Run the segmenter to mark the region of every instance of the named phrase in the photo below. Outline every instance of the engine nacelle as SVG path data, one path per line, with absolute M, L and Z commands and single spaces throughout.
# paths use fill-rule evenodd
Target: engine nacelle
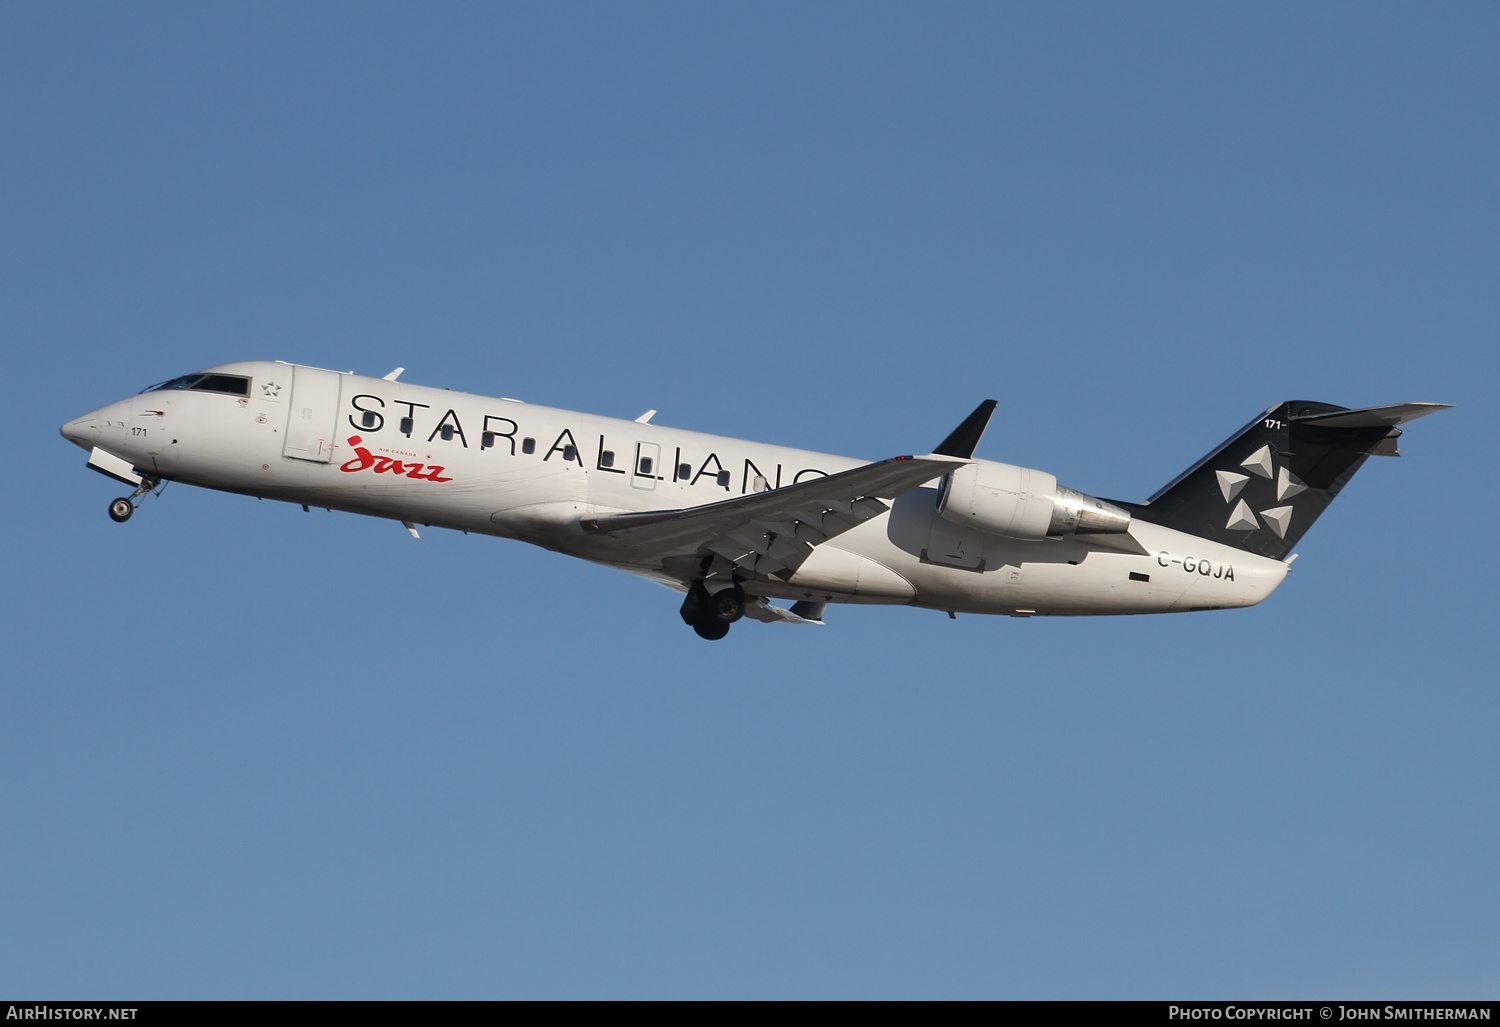
M 938 512 L 945 520 L 980 532 L 1020 539 L 1039 540 L 1048 536 L 1081 533 L 1123 533 L 1130 528 L 1130 515 L 1122 508 L 1057 484 L 1055 476 L 1041 471 L 981 459 L 952 472 L 945 478 L 938 500 Z

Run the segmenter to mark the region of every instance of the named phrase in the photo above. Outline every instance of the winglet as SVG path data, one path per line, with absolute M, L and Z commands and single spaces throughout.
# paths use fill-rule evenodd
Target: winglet
M 383 380 L 391 381 L 393 382 L 397 380 L 400 374 L 404 372 L 405 368 L 403 367 L 398 367 L 383 377 Z
M 998 403 L 992 399 L 986 399 L 933 451 L 934 454 L 964 459 L 971 459 L 976 448 Z

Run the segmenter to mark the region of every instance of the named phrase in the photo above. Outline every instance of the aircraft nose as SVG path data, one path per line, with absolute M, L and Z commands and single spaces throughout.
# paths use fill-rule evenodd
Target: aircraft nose
M 68 422 L 61 426 L 60 432 L 65 439 L 86 450 L 91 450 L 94 446 L 98 436 L 98 410 Z

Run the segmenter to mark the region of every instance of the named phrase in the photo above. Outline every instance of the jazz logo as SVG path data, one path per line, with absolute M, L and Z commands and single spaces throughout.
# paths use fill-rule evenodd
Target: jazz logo
M 409 479 L 443 482 L 452 481 L 451 477 L 440 477 L 445 468 L 437 465 L 428 466 L 421 463 L 406 463 L 387 457 L 377 457 L 368 450 L 360 446 L 363 437 L 356 435 L 347 439 L 349 445 L 355 449 L 356 457 L 341 465 L 340 470 L 346 472 L 353 472 L 371 470 L 375 473 L 388 473 L 396 475 L 404 475 Z

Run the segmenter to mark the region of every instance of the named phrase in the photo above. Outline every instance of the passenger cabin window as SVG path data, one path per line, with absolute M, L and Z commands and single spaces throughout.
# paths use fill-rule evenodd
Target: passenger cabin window
M 567 445 L 563 447 L 562 454 L 564 461 L 569 462 L 574 462 L 577 458 L 577 451 L 575 446 L 571 445 Z
M 153 387 L 147 391 L 183 390 L 202 391 L 241 396 L 249 396 L 250 378 L 233 375 L 199 373 L 176 378 Z
M 527 437 L 523 439 L 521 449 L 524 454 L 534 454 L 536 445 L 534 438 Z
M 716 477 L 717 484 L 721 487 L 728 488 L 730 483 L 731 476 L 729 471 L 720 471 Z
M 653 471 L 653 459 L 650 457 L 641 457 L 639 464 L 639 473 L 643 475 L 651 475 Z
M 443 441 L 452 441 L 454 434 L 454 427 L 451 425 L 443 425 L 440 431 L 440 436 Z
M 615 455 L 613 451 L 603 450 L 600 455 L 600 466 L 604 468 L 612 468 L 615 460 Z
M 692 468 L 690 464 L 686 463 L 678 464 L 678 479 L 683 480 L 690 480 L 692 477 Z
M 362 416 L 362 424 L 365 429 L 374 429 L 376 425 L 377 414 L 372 411 L 365 411 Z

